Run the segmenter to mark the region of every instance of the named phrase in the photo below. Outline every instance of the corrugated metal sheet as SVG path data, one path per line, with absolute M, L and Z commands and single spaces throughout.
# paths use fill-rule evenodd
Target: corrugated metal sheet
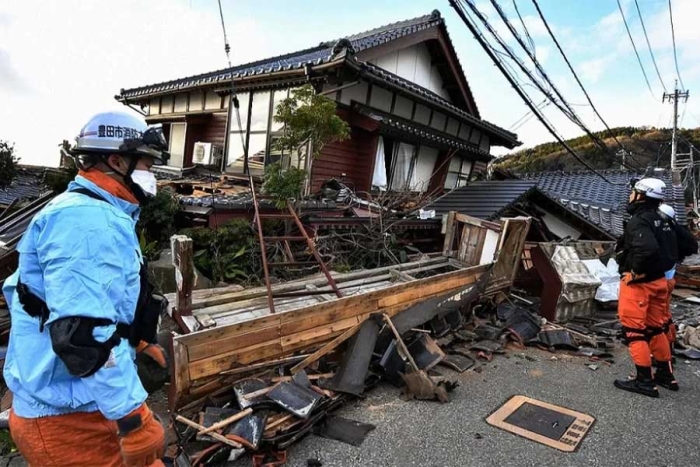
M 517 180 L 505 180 L 497 181 L 472 181 L 467 186 L 453 190 L 429 205 L 426 209 L 434 209 L 438 216 L 453 211 L 487 220 L 496 219 L 501 211 L 524 196 L 531 190 L 536 189 L 536 185 L 533 181 Z
M 540 243 L 539 246 L 548 258 L 561 281 L 562 286 L 555 310 L 556 322 L 566 322 L 575 317 L 591 316 L 596 310 L 595 295 L 602 282 L 592 274 L 581 260 L 599 258 L 603 251 L 614 246 L 614 242 L 577 242 L 569 245 L 563 245 Z

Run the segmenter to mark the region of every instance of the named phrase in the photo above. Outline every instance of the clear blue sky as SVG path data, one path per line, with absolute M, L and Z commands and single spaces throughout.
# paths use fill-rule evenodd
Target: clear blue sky
M 58 162 L 57 143 L 73 137 L 90 114 L 109 108 L 121 108 L 112 98 L 121 89 L 218 69 L 226 65 L 216 0 L 123 0 L 118 4 L 80 0 L 53 2 L 25 0 L 18 2 L 0 2 L 0 139 L 15 141 L 23 162 L 52 165 Z M 507 128 L 528 111 L 446 1 L 405 0 L 401 1 L 363 0 L 330 3 L 318 0 L 222 0 L 234 63 L 242 63 L 289 52 L 389 23 L 430 13 L 434 9 L 440 9 L 483 118 Z M 540 5 L 604 118 L 611 126 L 630 125 L 669 126 L 671 106 L 660 103 L 663 90 L 652 65 L 633 0 L 621 1 L 653 90 L 653 98 L 644 81 L 619 13 L 616 0 L 540 0 Z M 685 86 L 692 91 L 688 107 L 680 106 L 685 127 L 700 127 L 700 29 L 696 26 L 700 13 L 700 0 L 673 0 L 680 70 Z M 534 41 L 537 56 L 569 102 L 584 105 L 585 100 L 539 20 L 530 0 L 516 0 Z M 667 0 L 638 0 L 665 86 L 671 91 L 675 75 Z M 553 139 L 534 118 L 516 130 L 526 147 Z M 476 0 L 477 4 L 514 48 L 524 56 L 487 0 Z M 549 105 L 544 112 L 566 137 L 582 133 Z M 582 119 L 595 130 L 603 128 L 588 106 L 576 106 Z M 498 0 L 520 31 L 512 0 Z M 536 92 L 532 92 L 537 103 L 544 98 Z

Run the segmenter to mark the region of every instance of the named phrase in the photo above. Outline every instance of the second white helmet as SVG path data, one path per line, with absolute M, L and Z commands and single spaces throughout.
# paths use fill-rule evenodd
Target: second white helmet
M 675 214 L 676 216 L 675 210 L 671 205 L 664 203 L 662 203 L 659 207 L 659 211 L 660 211 L 668 217 L 672 219 L 675 219 Z

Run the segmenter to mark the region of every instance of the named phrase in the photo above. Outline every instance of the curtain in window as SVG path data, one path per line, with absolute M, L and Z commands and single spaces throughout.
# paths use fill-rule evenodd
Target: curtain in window
M 438 157 L 438 150 L 436 149 L 424 146 L 420 146 L 418 155 L 411 179 L 411 185 L 410 187 L 412 191 L 424 192 L 428 189 L 433 171 Z
M 411 166 L 414 150 L 414 146 L 406 143 L 400 143 L 396 151 L 396 156 L 394 162 L 393 177 L 392 175 L 391 188 L 393 190 L 404 190 L 408 185 Z
M 386 167 L 384 149 L 384 142 L 381 136 L 378 139 L 377 149 L 375 159 L 374 171 L 372 181 L 372 186 L 384 192 L 387 188 Z

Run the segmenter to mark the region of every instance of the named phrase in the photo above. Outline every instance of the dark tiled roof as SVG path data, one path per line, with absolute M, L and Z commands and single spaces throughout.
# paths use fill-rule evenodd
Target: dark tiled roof
M 523 180 L 534 181 L 540 189 L 554 197 L 574 211 L 597 223 L 613 234 L 620 235 L 623 230 L 623 221 L 627 216 L 625 209 L 629 196 L 629 180 L 635 177 L 653 176 L 662 180 L 666 183 L 667 189 L 672 194 L 667 201 L 676 210 L 678 222 L 685 224 L 685 205 L 682 187 L 673 187 L 671 172 L 666 170 L 647 173 L 637 173 L 619 170 L 611 170 L 602 172 L 612 184 L 607 182 L 597 175 L 591 172 L 549 172 L 531 173 L 519 175 Z
M 467 143 L 462 140 L 428 126 L 404 119 L 400 117 L 360 104 L 356 104 L 355 107 L 359 112 L 372 118 L 378 121 L 387 128 L 396 130 L 400 132 L 416 136 L 422 140 L 432 141 L 451 148 L 455 148 L 470 152 L 475 154 L 486 160 L 490 160 L 490 156 L 488 152 L 484 151 L 475 145 Z
M 419 95 L 425 99 L 441 106 L 478 127 L 488 131 L 499 137 L 505 142 L 507 147 L 512 148 L 521 144 L 517 139 L 517 135 L 484 120 L 479 119 L 459 108 L 453 105 L 436 93 L 370 63 L 367 62 L 360 65 L 363 70 L 372 77 L 378 78 L 382 80 L 393 84 Z
M 16 177 L 8 188 L 4 190 L 0 190 L 0 205 L 6 206 L 12 203 L 15 199 L 24 200 L 32 200 L 37 198 L 47 190 L 42 181 L 42 174 L 38 173 L 33 170 L 20 169 Z
M 493 180 L 489 181 L 472 181 L 467 186 L 453 190 L 429 205 L 428 209 L 434 209 L 438 216 L 453 211 L 486 220 L 493 220 L 498 218 L 500 214 L 505 208 L 523 198 L 536 189 L 536 182 L 523 180 Z
M 437 10 L 430 14 L 412 19 L 394 23 L 351 36 L 339 40 L 324 42 L 315 47 L 287 54 L 216 71 L 141 87 L 122 90 L 119 99 L 131 99 L 154 93 L 175 91 L 181 89 L 227 81 L 236 78 L 287 70 L 300 69 L 308 64 L 317 65 L 331 61 L 339 53 L 343 46 L 347 46 L 351 51 L 357 52 L 398 39 L 409 34 L 440 25 L 444 22 Z

